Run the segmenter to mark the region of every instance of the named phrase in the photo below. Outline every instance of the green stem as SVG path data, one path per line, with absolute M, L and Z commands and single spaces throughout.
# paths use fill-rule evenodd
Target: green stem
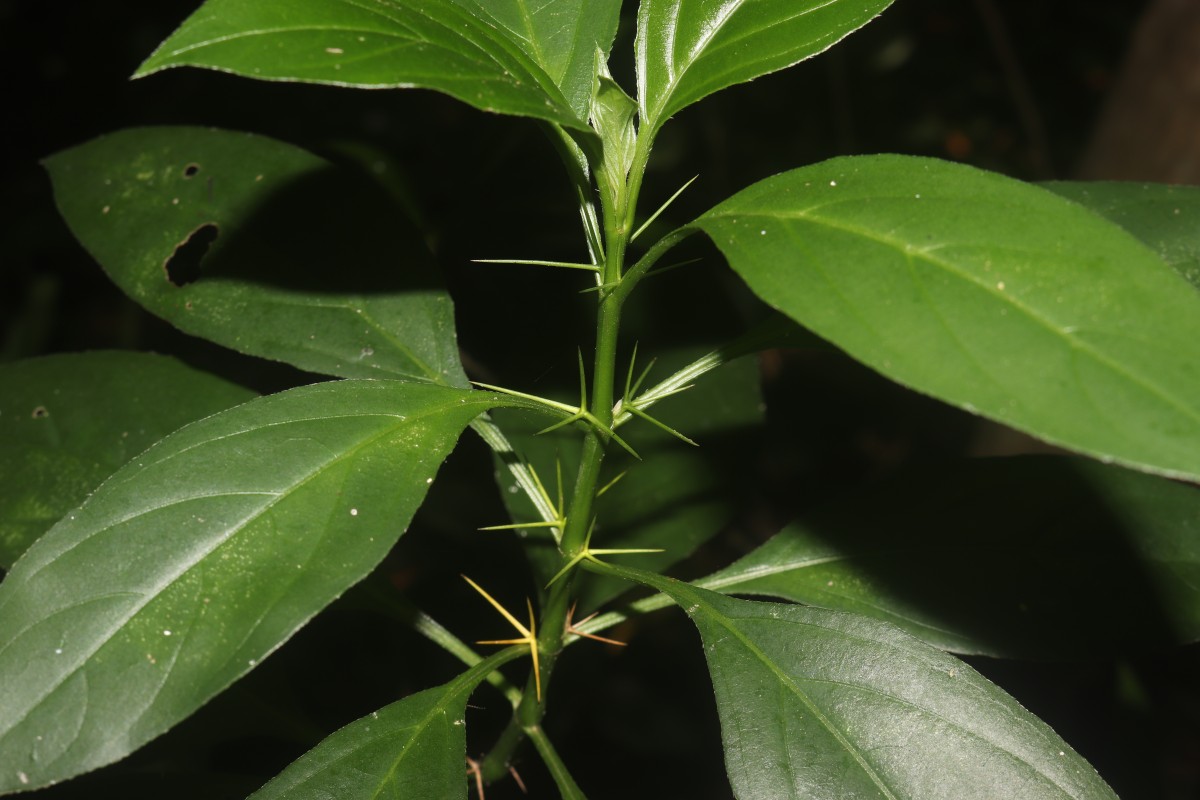
M 604 260 L 601 270 L 601 285 L 614 287 L 610 292 L 598 292 L 596 342 L 589 413 L 605 428 L 613 422 L 617 357 L 622 306 L 636 280 L 662 253 L 690 231 L 666 237 L 671 241 L 650 248 L 654 258 L 639 271 L 635 266 L 632 277 L 625 274 L 625 256 L 633 228 L 633 214 L 651 143 L 647 140 L 638 143 L 626 191 L 616 193 L 617 201 L 608 200 L 614 193 L 600 192 L 604 222 Z M 533 737 L 544 758 L 553 753 L 540 730 L 551 676 L 564 645 L 566 622 L 571 604 L 574 570 L 569 570 L 550 589 L 541 611 L 537 640 L 542 695 L 539 699 L 532 674 L 527 682 L 523 695 L 508 725 L 480 765 L 483 780 L 490 782 L 503 777 L 516 750 L 526 736 Z M 568 567 L 587 546 L 594 513 L 594 503 L 600 487 L 601 468 L 610 436 L 592 425 L 584 434 L 581 460 L 567 513 L 567 521 L 560 541 L 561 567 Z M 553 770 L 558 758 L 554 756 L 547 761 Z M 570 787 L 577 793 L 572 780 Z
M 528 734 L 552 776 L 563 800 L 586 800 L 585 796 L 572 777 L 547 736 L 539 726 L 529 730 Z

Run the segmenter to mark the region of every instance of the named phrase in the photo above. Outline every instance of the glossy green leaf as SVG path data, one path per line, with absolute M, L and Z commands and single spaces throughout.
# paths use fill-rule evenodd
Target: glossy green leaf
M 889 800 L 1042 800 L 1115 800 L 1116 796 L 1087 762 L 1040 720 L 961 661 L 874 619 L 822 609 L 735 599 L 655 576 L 641 578 L 683 606 L 700 631 L 716 696 L 729 778 L 737 798 L 885 798 Z
M 520 649 L 512 648 L 495 654 L 444 685 L 413 694 L 352 723 L 325 739 L 252 796 L 250 800 L 374 800 L 381 798 L 435 798 L 445 800 L 467 797 L 465 718 L 467 699 L 480 682 L 496 667 L 522 654 Z
M 858 613 L 888 621 L 936 646 L 958 652 L 1016 658 L 1086 658 L 1169 646 L 1200 640 L 1200 488 L 1081 459 L 1056 456 L 974 460 L 938 469 L 915 470 L 869 491 L 841 499 L 792 523 L 768 542 L 729 567 L 699 582 L 726 593 L 763 595 Z
M 492 21 L 559 87 L 576 117 L 587 119 L 596 71 L 596 53 L 607 56 L 617 32 L 621 0 L 554 0 L 532 3 L 527 0 L 455 0 L 476 16 Z
M 1118 224 L 1154 250 L 1170 265 L 1194 285 L 1200 288 L 1200 187 L 1120 182 L 1063 182 L 1042 183 L 1046 189 L 1080 204 Z
M 639 11 L 636 44 L 638 91 L 644 130 L 656 131 L 667 119 L 685 107 L 718 90 L 788 67 L 819 53 L 872 20 L 891 4 L 890 0 L 678 0 L 643 0 Z
M 695 223 L 710 235 L 733 267 L 761 298 L 879 372 L 909 387 L 1087 454 L 1175 477 L 1200 477 L 1200 295 L 1140 242 L 1109 222 L 1043 189 L 962 165 L 899 156 L 838 158 L 761 181 L 716 207 Z
M 625 93 L 601 64 L 592 99 L 590 116 L 601 141 L 601 155 L 595 168 L 598 186 L 609 195 L 609 208 L 622 208 L 629 173 L 635 156 L 637 133 L 636 122 L 638 109 L 636 102 Z
M 371 570 L 397 540 L 423 498 L 441 462 L 471 419 L 498 401 L 494 395 L 400 381 L 341 381 L 314 385 L 255 400 L 190 425 L 162 440 L 114 474 L 82 505 L 35 542 L 17 562 L 0 588 L 0 791 L 37 788 L 114 761 L 176 724 L 267 656 L 317 612 Z
M 259 136 L 202 128 L 137 128 L 102 137 L 47 159 L 58 207 L 74 233 L 115 282 L 136 301 L 183 330 L 245 353 L 287 362 L 313 372 L 349 377 L 394 377 L 466 386 L 457 353 L 451 300 L 442 288 L 419 233 L 404 222 L 404 216 L 378 188 L 296 147 Z
M 591 543 L 598 548 L 662 548 L 664 552 L 606 556 L 606 560 L 661 571 L 691 554 L 697 547 L 721 531 L 735 513 L 740 492 L 745 490 L 741 465 L 747 456 L 747 432 L 760 423 L 762 405 L 756 360 L 740 359 L 722 366 L 697 381 L 695 387 L 651 407 L 648 413 L 696 440 L 699 447 L 688 445 L 637 418 L 619 428 L 619 434 L 643 456 L 640 462 L 622 452 L 613 452 L 606 460 L 605 483 L 626 474 L 598 499 L 596 507 L 598 523 Z M 494 416 L 518 449 L 533 465 L 554 500 L 557 458 L 566 482 L 577 472 L 580 448 L 578 432 L 567 429 L 535 437 L 534 432 L 545 426 L 544 420 L 501 410 Z M 527 542 L 537 578 L 543 585 L 559 570 L 561 557 L 545 529 L 529 528 L 523 534 L 543 537 L 540 548 L 535 540 Z M 594 575 L 583 575 L 577 585 L 580 609 L 591 609 L 629 588 L 623 582 Z M 498 473 L 503 497 L 515 521 L 535 521 L 538 515 L 506 469 Z M 652 372 L 651 380 L 687 363 L 691 354 L 672 353 Z
M 577 17 L 570 21 L 543 14 L 535 26 L 536 42 L 514 43 L 512 32 L 497 30 L 493 21 L 471 11 L 468 0 L 373 0 L 367 4 L 350 0 L 208 0 L 140 66 L 134 77 L 143 77 L 170 67 L 187 66 L 209 68 L 257 79 L 318 83 L 361 88 L 423 88 L 437 90 L 485 111 L 534 117 L 586 131 L 586 118 L 579 115 L 553 79 L 529 52 L 540 46 L 550 51 L 543 63 L 561 68 L 561 78 L 576 79 L 573 63 L 564 45 L 570 29 L 600 35 L 602 20 L 596 20 L 596 31 Z M 507 21 L 513 17 L 508 3 L 492 2 L 493 12 Z M 589 70 L 595 46 L 585 45 Z
M 252 399 L 256 393 L 166 357 L 152 354 L 113 351 L 55 355 L 0 365 L 0 487 L 0 568 L 7 569 L 26 548 L 123 464 L 161 438 L 185 424 Z

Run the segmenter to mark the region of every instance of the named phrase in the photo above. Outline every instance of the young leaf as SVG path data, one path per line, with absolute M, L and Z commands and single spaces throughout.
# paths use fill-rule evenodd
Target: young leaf
M 870 491 L 845 498 L 792 523 L 764 545 L 698 584 L 724 593 L 763 595 L 862 614 L 887 621 L 938 647 L 958 652 L 1012 658 L 1085 658 L 1164 648 L 1200 638 L 1200 489 L 1083 459 L 1046 456 L 972 460 L 946 468 L 915 470 Z
M 1040 188 L 961 165 L 899 156 L 838 158 L 761 181 L 697 220 L 757 295 L 861 361 L 902 384 L 1081 452 L 1174 477 L 1200 476 L 1200 295 L 1152 252 L 1115 225 Z
M 819 53 L 872 20 L 891 4 L 890 0 L 642 0 L 635 43 L 639 102 L 642 110 L 643 135 L 657 131 L 666 120 L 685 107 L 721 89 L 788 67 Z
M 0 365 L 0 486 L 6 487 L 0 494 L 0 568 L 8 569 L 22 552 L 54 523 L 86 498 L 101 482 L 139 452 L 183 425 L 254 398 L 255 393 L 167 357 L 154 354 L 112 351 L 54 355 Z
M 733 599 L 664 578 L 622 570 L 626 576 L 649 584 L 671 596 L 691 617 L 702 637 L 720 715 L 727 771 L 736 797 L 752 800 L 781 797 L 818 799 L 836 797 L 938 800 L 1063 800 L 1115 800 L 1116 796 L 1087 762 L 1041 721 L 964 663 L 884 623 L 851 614 L 806 607 Z
M 1062 181 L 1041 184 L 1047 189 L 1084 206 L 1121 226 L 1159 254 L 1166 262 L 1195 286 L 1200 289 L 1200 187 L 1118 182 L 1074 182 Z
M 530 3 L 525 0 L 455 0 L 477 16 L 491 20 L 559 87 L 576 116 L 586 119 L 596 72 L 596 54 L 606 57 L 612 45 L 618 27 L 621 0 L 556 0 L 552 2 Z
M 296 147 L 259 136 L 203 128 L 171 127 L 123 130 L 56 155 L 46 161 L 60 210 L 73 232 L 119 286 L 136 301 L 183 330 L 251 355 L 283 361 L 313 372 L 349 377 L 391 377 L 467 386 L 457 353 L 452 308 L 418 232 L 403 224 L 403 215 L 373 186 Z
M 0 588 L 0 792 L 44 786 L 119 759 L 180 721 L 267 656 L 318 611 L 372 570 L 403 532 L 444 457 L 472 418 L 500 401 L 494 395 L 398 381 L 343 381 L 313 385 L 255 400 L 190 425 L 167 437 L 114 474 L 82 505 L 28 548 Z
M 590 117 L 600 139 L 601 147 L 599 161 L 595 166 L 598 185 L 609 194 L 610 208 L 623 208 L 626 182 L 635 155 L 637 131 L 636 127 L 637 105 L 612 79 L 604 65 L 600 62 L 590 110 Z
M 437 90 L 482 110 L 537 118 L 587 132 L 586 116 L 579 113 L 541 64 L 561 69 L 560 77 L 574 92 L 579 70 L 566 46 L 567 26 L 552 13 L 542 14 L 535 27 L 536 41 L 515 43 L 512 30 L 499 30 L 466 0 L 390 0 L 362 3 L 350 0 L 208 0 L 137 69 L 135 79 L 176 66 L 204 67 L 258 79 L 306 82 L 365 88 L 424 88 Z M 591 21 L 575 16 L 577 35 L 589 33 L 601 42 L 609 11 L 606 3 L 592 3 L 589 8 L 601 7 L 603 15 Z M 595 45 L 581 42 L 589 70 Z M 545 58 L 535 59 L 528 52 L 546 47 Z M 513 15 L 497 9 L 495 13 L 507 20 Z
M 326 738 L 256 793 L 248 800 L 376 800 L 381 797 L 445 799 L 467 798 L 465 720 L 467 699 L 480 682 L 500 665 L 523 654 L 519 648 L 509 648 L 490 657 L 444 685 L 416 693 L 352 723 Z

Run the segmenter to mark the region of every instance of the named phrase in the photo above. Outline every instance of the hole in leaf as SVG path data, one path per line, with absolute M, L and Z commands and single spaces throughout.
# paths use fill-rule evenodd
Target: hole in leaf
M 190 178 L 195 176 L 200 170 L 200 165 L 195 163 L 189 163 L 184 169 L 182 173 L 184 178 Z
M 173 253 L 164 263 L 164 270 L 169 281 L 180 288 L 194 282 L 200 278 L 202 262 L 211 245 L 218 237 L 218 226 L 212 223 L 207 223 L 194 230 L 186 240 L 177 245 Z
M 49 410 L 44 406 L 36 406 L 31 413 L 31 417 L 35 419 L 41 419 L 49 416 Z

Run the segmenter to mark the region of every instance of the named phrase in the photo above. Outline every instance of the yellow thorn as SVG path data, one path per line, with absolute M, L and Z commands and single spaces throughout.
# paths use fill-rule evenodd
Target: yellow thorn
M 526 637 L 531 636 L 530 630 L 517 621 L 506 609 L 493 598 L 480 586 L 467 576 L 463 575 L 461 576 L 478 592 L 521 633 Z
M 528 629 L 523 625 L 481 587 L 466 575 L 461 576 L 492 605 L 515 628 L 522 634 L 522 638 L 503 640 L 482 640 L 476 643 L 481 644 L 506 645 L 518 645 L 525 644 L 529 646 L 535 671 L 535 682 L 538 702 L 541 698 L 540 667 L 538 646 L 536 636 L 536 623 L 531 601 L 527 597 L 527 605 L 529 613 L 530 623 Z

